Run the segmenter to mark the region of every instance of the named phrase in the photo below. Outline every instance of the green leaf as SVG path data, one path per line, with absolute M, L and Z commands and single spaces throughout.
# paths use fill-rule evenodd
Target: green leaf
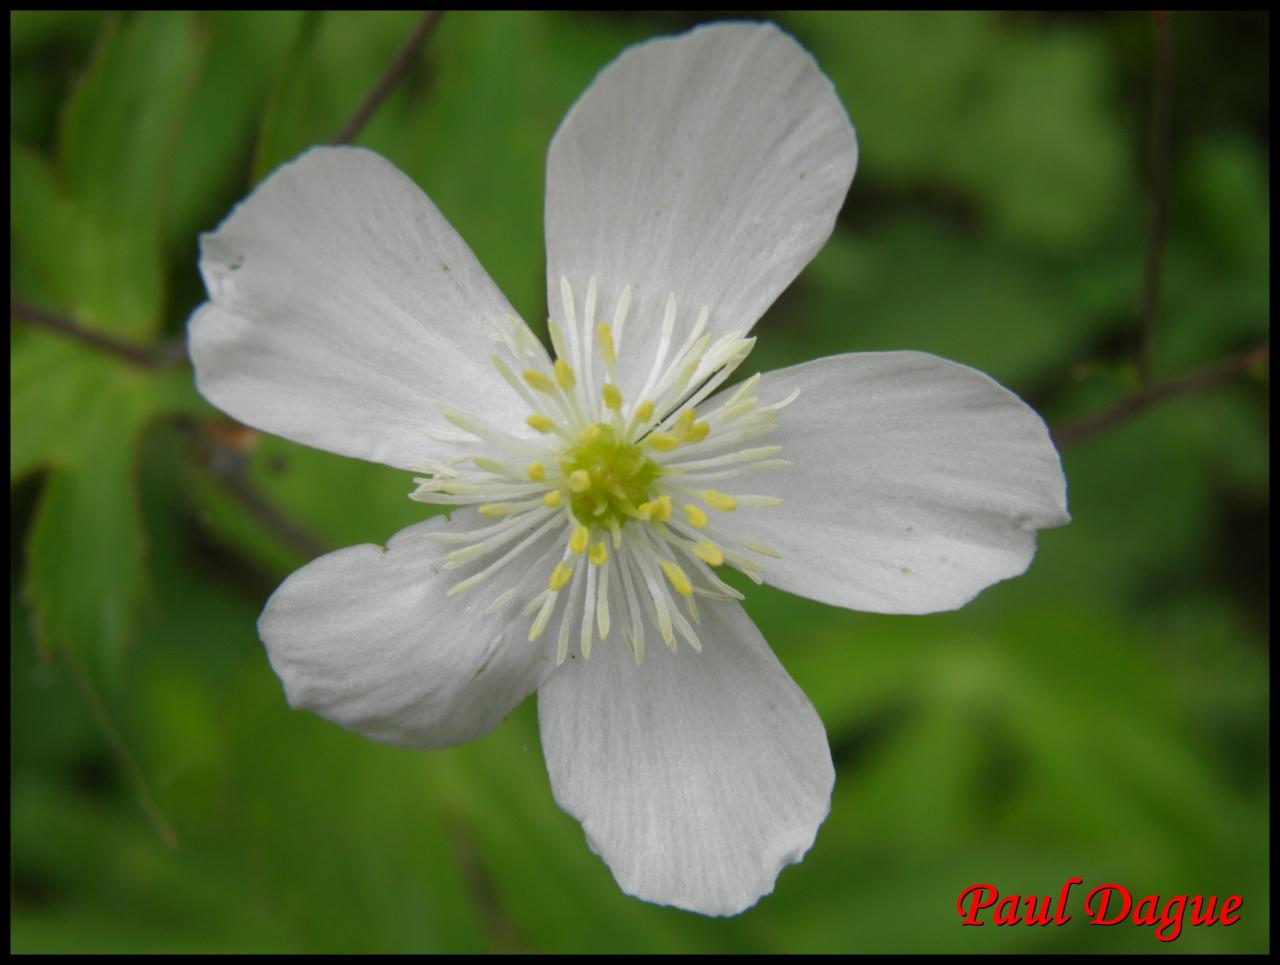
M 93 677 L 117 684 L 120 661 L 136 627 L 137 610 L 145 595 L 145 542 L 139 518 L 135 472 L 136 451 L 143 428 L 163 410 L 197 405 L 185 372 L 140 372 L 121 365 L 110 357 L 55 337 L 33 334 L 14 345 L 11 366 L 11 472 L 16 478 L 43 467 L 47 476 L 28 539 L 23 594 L 35 611 L 38 636 L 45 649 L 69 648 L 89 665 Z
M 65 307 L 82 323 L 141 339 L 158 330 L 164 309 L 163 262 L 159 230 L 175 136 L 199 67 L 202 49 L 189 15 L 147 12 L 122 23 L 120 19 L 109 20 L 93 62 L 66 106 L 62 120 L 58 168 L 63 188 L 76 213 L 78 243 L 69 270 L 77 282 Z

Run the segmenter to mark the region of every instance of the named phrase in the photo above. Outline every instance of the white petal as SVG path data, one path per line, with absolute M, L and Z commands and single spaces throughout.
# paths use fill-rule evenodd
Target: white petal
M 429 439 L 427 431 L 445 428 L 434 399 L 519 424 L 525 413 L 518 399 L 490 365 L 492 320 L 513 311 L 458 235 L 419 188 L 389 162 L 366 149 L 316 148 L 274 171 L 213 233 L 202 236 L 200 267 L 210 299 L 190 321 L 189 338 L 199 391 L 212 403 L 247 424 L 322 449 L 410 469 L 427 456 L 447 456 L 451 447 Z
M 643 665 L 637 666 L 619 636 L 597 643 L 589 661 L 577 655 L 539 689 L 538 706 L 543 747 L 557 804 L 583 824 L 589 845 L 606 861 L 623 890 L 642 899 L 712 915 L 737 914 L 771 891 L 779 871 L 804 856 L 828 812 L 834 773 L 824 729 L 815 709 L 784 670 L 739 604 L 733 602 L 702 605 L 701 655 L 683 645 L 673 655 L 659 640 L 653 627 Z
M 590 276 L 598 277 L 598 320 L 608 320 L 623 285 L 633 286 L 633 300 L 619 355 L 625 393 L 646 372 L 668 294 L 674 292 L 680 312 L 675 333 L 678 346 L 705 304 L 710 310 L 708 331 L 714 335 L 748 330 L 828 239 L 853 176 L 857 151 L 853 128 L 831 84 L 805 49 L 772 25 L 729 22 L 632 47 L 602 71 L 566 117 L 551 144 L 548 161 L 546 215 L 549 304 L 559 306 L 559 277 L 567 276 L 575 292 L 585 291 Z M 637 330 L 647 330 L 644 353 L 637 348 Z
M 330 553 L 295 572 L 273 593 L 257 625 L 273 668 L 283 682 L 291 707 L 312 711 L 349 730 L 378 741 L 416 748 L 442 748 L 477 738 L 494 729 L 552 670 L 545 643 L 528 642 L 529 619 L 521 616 L 523 598 L 485 615 L 486 606 L 510 583 L 496 580 L 450 598 L 446 590 L 472 571 L 442 569 L 442 556 L 451 548 L 426 540 L 425 534 L 448 527 L 456 531 L 486 523 L 471 511 L 459 511 L 450 522 L 439 516 L 401 531 L 384 547 L 364 544 Z M 543 583 L 551 567 L 548 545 L 534 546 L 503 571 L 511 579 L 526 571 L 540 572 Z
M 958 608 L 990 584 L 1024 573 L 1035 552 L 1035 530 L 1069 522 L 1061 462 L 1041 418 L 1015 395 L 974 369 L 922 353 L 889 352 L 835 356 L 764 374 L 757 393 L 764 404 L 800 390 L 799 398 L 781 411 L 769 440 L 792 465 L 751 479 L 751 489 L 784 498 L 780 506 L 762 509 L 742 508 L 715 519 L 732 533 L 762 542 L 781 552 L 781 559 L 763 560 L 766 581 L 791 592 L 842 607 L 885 613 L 924 613 Z

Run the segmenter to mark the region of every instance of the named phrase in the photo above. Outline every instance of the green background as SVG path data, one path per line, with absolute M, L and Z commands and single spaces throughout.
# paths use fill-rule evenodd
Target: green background
M 1169 401 L 1063 452 L 1073 524 L 1041 535 L 1032 569 L 957 612 L 917 618 L 857 614 L 752 587 L 745 606 L 826 723 L 838 772 L 832 810 L 806 860 L 780 874 L 775 893 L 738 918 L 715 921 L 625 897 L 550 794 L 531 699 L 489 738 L 446 752 L 414 753 L 371 744 L 287 706 L 253 628 L 264 600 L 283 577 L 321 547 L 384 541 L 423 513 L 404 474 L 238 431 L 194 393 L 188 368 L 147 369 L 23 324 L 11 330 L 11 949 L 19 951 L 1263 951 L 1268 949 L 1268 391 L 1266 366 Z M 860 167 L 833 239 L 761 322 L 751 371 L 852 350 L 919 349 L 977 367 L 1024 396 L 1056 428 L 1114 405 L 1135 390 L 1134 341 L 1146 243 L 1153 29 L 1146 15 L 780 14 L 833 80 L 860 134 Z M 175 338 L 201 296 L 195 244 L 273 166 L 335 136 L 417 22 L 417 14 L 21 14 L 11 15 L 11 294 L 87 326 L 144 344 Z M 447 14 L 421 58 L 359 138 L 421 183 L 526 319 L 545 317 L 541 213 L 546 146 L 560 119 L 597 70 L 629 43 L 691 26 L 693 15 Z M 1173 14 L 1176 71 L 1168 237 L 1153 365 L 1157 382 L 1243 352 L 1269 337 L 1268 16 Z M 1166 946 L 1146 926 L 1088 927 L 1078 909 L 1068 927 L 960 927 L 955 899 L 971 883 L 991 882 L 1004 894 L 1054 894 L 1071 875 L 1147 893 L 1243 895 L 1239 924 L 1191 929 Z

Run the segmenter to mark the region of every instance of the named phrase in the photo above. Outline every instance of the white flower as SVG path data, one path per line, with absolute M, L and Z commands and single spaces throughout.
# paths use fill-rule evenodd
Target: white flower
M 1067 522 L 1061 464 L 1040 418 L 1014 395 L 974 370 L 915 352 L 841 355 L 765 374 L 715 392 L 751 349 L 750 328 L 828 238 L 855 170 L 855 133 L 831 85 L 805 50 L 771 25 L 722 24 L 631 48 L 599 75 L 562 124 L 549 149 L 546 204 L 547 275 L 554 360 L 526 327 L 429 199 L 391 164 L 365 149 L 316 148 L 275 172 L 202 243 L 201 270 L 211 299 L 192 316 L 189 341 L 201 393 L 239 420 L 305 444 L 418 472 L 415 500 L 465 508 L 409 527 L 384 546 L 363 545 L 331 553 L 291 575 L 269 600 L 258 627 L 290 702 L 377 741 L 435 749 L 482 737 L 536 689 L 543 747 L 557 803 L 575 818 L 628 894 L 709 914 L 736 914 L 770 891 L 780 869 L 805 854 L 828 811 L 834 775 L 823 724 L 739 605 L 740 594 L 716 576 L 721 565 L 822 602 L 881 613 L 923 613 L 960 607 L 989 584 L 1024 572 L 1034 553 L 1034 530 Z M 334 492 L 335 512 L 357 494 Z

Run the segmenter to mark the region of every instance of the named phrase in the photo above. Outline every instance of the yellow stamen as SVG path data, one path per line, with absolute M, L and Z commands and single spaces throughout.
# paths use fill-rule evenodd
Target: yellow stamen
M 676 592 L 684 596 L 689 596 L 692 592 L 692 586 L 687 575 L 677 564 L 664 560 L 661 564 L 662 570 Z
M 541 414 L 533 414 L 527 417 L 526 422 L 531 428 L 541 433 L 550 433 L 554 428 L 554 424 L 552 420 L 546 416 Z
M 601 433 L 601 427 L 597 424 L 591 424 L 579 436 L 580 443 L 584 445 L 590 445 L 598 439 Z
M 510 515 L 510 508 L 505 502 L 482 504 L 477 508 L 480 515 L 489 518 L 498 518 Z
M 690 525 L 698 529 L 702 529 L 706 527 L 709 521 L 707 515 L 699 506 L 688 504 L 682 508 Z
M 640 423 L 646 422 L 650 420 L 653 414 L 654 406 L 651 401 L 643 401 L 636 407 L 634 415 L 636 421 Z
M 532 369 L 527 369 L 521 374 L 526 383 L 536 390 L 549 394 L 555 394 L 555 383 L 545 374 Z
M 557 508 L 561 506 L 562 502 L 562 496 L 560 490 L 553 490 L 544 494 L 543 501 L 545 506 L 549 508 Z
M 527 476 L 530 481 L 538 482 L 545 481 L 546 476 L 544 464 L 540 462 L 533 462 L 527 468 Z
M 652 515 L 658 519 L 665 522 L 670 520 L 673 512 L 673 505 L 671 496 L 664 494 L 651 503 L 654 507 Z
M 608 558 L 608 552 L 606 546 L 603 542 L 597 542 L 591 546 L 588 556 L 591 563 L 596 566 L 602 566 Z
M 654 432 L 647 436 L 645 441 L 653 448 L 662 451 L 671 451 L 681 444 L 679 438 L 671 433 L 659 432 Z
M 575 376 L 571 367 L 562 359 L 557 359 L 554 365 L 556 381 L 563 390 L 567 391 L 573 388 L 576 383 Z
M 603 400 L 607 408 L 614 411 L 620 410 L 623 402 L 623 398 L 619 389 L 614 385 L 610 383 L 605 383 L 602 389 Z
M 590 532 L 585 526 L 578 525 L 575 529 L 570 539 L 569 546 L 572 552 L 576 554 L 581 554 L 586 548 L 589 542 Z
M 695 417 L 695 413 L 692 407 L 684 410 L 674 423 L 672 432 L 680 436 L 684 436 L 693 425 Z
M 577 493 L 582 493 L 587 491 L 591 486 L 591 479 L 589 474 L 584 470 L 579 469 L 572 472 L 569 477 L 568 484 L 571 491 Z
M 721 492 L 714 490 L 704 490 L 701 494 L 703 501 L 710 507 L 717 510 L 726 512 L 736 510 L 737 502 L 733 497 Z
M 563 588 L 569 581 L 573 573 L 573 568 L 565 565 L 564 563 L 558 563 L 553 571 L 548 584 L 549 589 L 553 591 L 557 591 Z
M 724 563 L 724 556 L 720 549 L 714 544 L 709 541 L 704 540 L 696 544 L 693 548 L 694 554 L 700 559 L 712 566 L 718 566 Z

